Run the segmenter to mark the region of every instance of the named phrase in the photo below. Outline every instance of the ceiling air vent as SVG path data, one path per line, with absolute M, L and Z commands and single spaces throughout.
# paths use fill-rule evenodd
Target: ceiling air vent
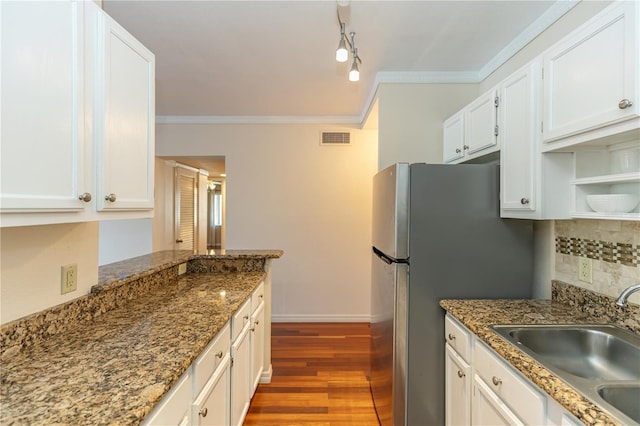
M 345 146 L 350 145 L 350 134 L 351 133 L 347 132 L 321 131 L 320 145 Z

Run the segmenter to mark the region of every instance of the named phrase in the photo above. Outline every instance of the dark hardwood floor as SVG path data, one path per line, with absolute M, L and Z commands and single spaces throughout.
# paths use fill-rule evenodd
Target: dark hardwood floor
M 319 426 L 352 425 L 378 425 L 367 378 L 369 370 L 370 330 L 368 323 L 272 323 L 272 360 L 273 374 L 271 383 L 259 385 L 253 398 L 244 425 L 315 425 Z

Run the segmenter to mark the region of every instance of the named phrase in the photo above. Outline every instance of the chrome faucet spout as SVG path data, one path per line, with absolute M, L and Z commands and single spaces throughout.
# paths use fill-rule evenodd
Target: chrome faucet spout
M 638 291 L 640 291 L 640 284 L 636 284 L 631 286 L 630 286 L 621 292 L 621 293 L 616 301 L 616 305 L 622 307 L 626 305 L 628 297 L 632 294 Z

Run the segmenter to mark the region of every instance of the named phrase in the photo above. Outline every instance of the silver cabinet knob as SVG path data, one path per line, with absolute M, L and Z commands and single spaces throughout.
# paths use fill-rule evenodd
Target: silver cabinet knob
M 469 146 L 468 145 L 464 145 L 463 148 L 464 150 L 468 150 L 469 148 Z
M 106 196 L 105 195 L 105 200 L 111 202 L 115 202 L 116 200 L 116 194 L 112 193 Z
M 529 200 L 528 199 L 523 197 L 520 201 L 522 205 L 526 205 L 529 204 Z
M 85 202 L 89 202 L 92 200 L 92 196 L 90 193 L 86 192 L 78 196 L 78 199 Z
M 256 320 L 255 323 L 255 325 L 259 325 L 259 320 Z
M 457 374 L 459 378 L 461 378 L 465 377 L 465 373 L 461 372 L 463 371 L 458 370 Z
M 502 380 L 499 378 L 495 376 L 492 377 L 492 383 L 496 386 L 500 386 L 498 385 L 502 384 Z
M 454 334 L 450 333 L 448 334 L 448 338 L 449 340 L 453 340 L 457 337 Z
M 249 315 L 245 315 L 243 318 L 244 320 L 248 320 L 249 319 Z
M 208 408 L 206 407 L 202 409 L 201 409 L 198 414 L 199 416 L 206 417 L 208 413 Z
M 455 152 L 458 153 L 462 152 L 461 151 L 460 148 L 456 148 Z
M 625 109 L 630 107 L 634 104 L 628 99 L 622 99 L 619 103 L 618 105 L 619 109 Z
M 223 353 L 222 351 L 218 351 L 215 355 L 217 358 L 221 358 L 223 357 Z

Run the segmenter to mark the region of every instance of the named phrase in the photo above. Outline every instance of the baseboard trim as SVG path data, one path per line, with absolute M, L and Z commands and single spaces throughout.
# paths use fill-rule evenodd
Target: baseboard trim
M 259 380 L 259 383 L 264 383 L 264 384 L 272 382 L 271 381 L 273 371 L 272 366 L 270 363 L 268 370 L 264 369 L 262 373 Z
M 299 314 L 301 315 L 289 314 L 272 314 L 272 322 L 276 323 L 281 322 L 325 322 L 329 323 L 334 322 L 371 322 L 371 318 L 370 315 L 343 315 L 337 314 L 311 315 Z

